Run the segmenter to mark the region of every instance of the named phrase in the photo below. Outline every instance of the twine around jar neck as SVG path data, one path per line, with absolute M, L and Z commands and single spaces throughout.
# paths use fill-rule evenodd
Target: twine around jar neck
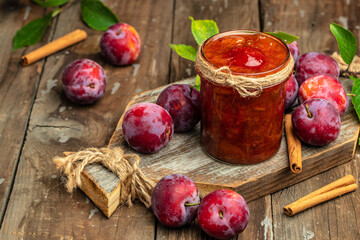
M 202 77 L 209 81 L 213 82 L 220 85 L 234 88 L 242 97 L 255 97 L 260 95 L 264 88 L 279 84 L 284 81 L 290 76 L 293 71 L 294 61 L 291 54 L 289 54 L 289 58 L 285 64 L 286 64 L 280 71 L 258 78 L 254 77 L 250 77 L 243 75 L 237 74 L 233 74 L 231 70 L 228 66 L 224 66 L 219 68 L 215 68 L 212 64 L 207 61 L 202 54 L 201 51 L 202 46 L 200 46 L 197 52 L 196 60 L 195 65 Z

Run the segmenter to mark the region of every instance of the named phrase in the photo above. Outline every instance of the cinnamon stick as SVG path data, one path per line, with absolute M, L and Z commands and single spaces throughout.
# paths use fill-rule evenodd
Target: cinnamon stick
M 353 176 L 352 175 L 348 175 L 344 177 L 325 186 L 307 195 L 288 205 L 283 208 L 284 215 L 292 216 L 316 205 L 332 199 L 334 198 L 353 191 L 357 189 L 358 187 Z
M 26 66 L 54 53 L 67 47 L 86 39 L 87 35 L 85 31 L 78 29 L 45 45 L 44 46 L 37 49 L 32 52 L 21 57 L 21 63 L 25 66 Z
M 301 143 L 299 139 L 294 135 L 292 123 L 291 114 L 286 114 L 285 117 L 285 128 L 287 144 L 288 149 L 289 161 L 290 168 L 293 173 L 298 173 L 302 172 L 302 168 L 301 147 Z

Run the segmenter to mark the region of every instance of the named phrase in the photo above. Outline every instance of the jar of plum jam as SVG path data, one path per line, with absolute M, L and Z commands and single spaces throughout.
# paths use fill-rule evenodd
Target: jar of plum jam
M 294 62 L 286 45 L 280 40 L 270 35 L 256 31 L 242 30 L 219 33 L 205 41 L 198 50 L 196 61 L 196 68 L 201 80 L 201 145 L 204 151 L 214 158 L 225 162 L 237 164 L 252 164 L 261 162 L 268 159 L 278 151 L 282 136 L 285 95 L 285 84 L 292 74 Z

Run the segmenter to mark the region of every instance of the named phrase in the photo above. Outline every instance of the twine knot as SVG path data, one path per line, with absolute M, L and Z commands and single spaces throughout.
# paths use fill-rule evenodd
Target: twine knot
M 245 79 L 244 79 L 242 84 L 239 84 L 237 80 L 234 77 L 231 70 L 228 66 L 224 66 L 215 70 L 213 77 L 213 79 L 217 79 L 216 83 L 223 85 L 229 86 L 235 89 L 241 96 L 246 97 L 250 96 L 252 97 L 257 96 L 261 93 L 263 88 L 262 84 L 254 81 L 248 82 L 244 82 L 247 80 Z M 222 76 L 218 77 L 218 73 L 220 73 L 223 72 L 227 73 L 226 77 Z
M 127 206 L 132 207 L 134 199 L 139 199 L 148 209 L 151 205 L 151 194 L 155 184 L 154 182 L 143 174 L 139 167 L 140 157 L 135 154 L 125 154 L 121 148 L 117 147 L 115 148 L 88 148 L 75 153 L 64 153 L 64 157 L 57 156 L 53 160 L 58 170 L 61 170 L 67 177 L 67 181 L 65 184 L 68 192 L 69 192 L 81 185 L 81 173 L 84 169 L 86 165 L 93 163 L 101 163 L 119 177 L 121 186 L 120 191 L 120 204 L 127 204 Z

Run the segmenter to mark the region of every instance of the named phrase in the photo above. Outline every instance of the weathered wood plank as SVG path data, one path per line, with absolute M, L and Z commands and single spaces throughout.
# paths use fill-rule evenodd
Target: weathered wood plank
M 155 181 L 159 180 L 166 175 L 174 173 L 179 173 L 184 174 L 192 178 L 197 184 L 201 193 L 206 194 L 216 189 L 223 188 L 233 189 L 243 195 L 247 201 L 251 201 L 320 173 L 333 167 L 351 160 L 357 143 L 357 138 L 359 131 L 359 125 L 353 108 L 350 108 L 347 113 L 342 116 L 342 128 L 339 136 L 334 142 L 323 147 L 314 147 L 303 144 L 302 153 L 304 173 L 300 174 L 292 174 L 289 169 L 287 151 L 285 138 L 283 136 L 280 148 L 275 156 L 264 162 L 252 165 L 230 165 L 215 161 L 203 152 L 199 143 L 200 130 L 199 125 L 193 130 L 187 133 L 175 134 L 169 144 L 164 147 L 161 151 L 153 154 L 141 154 L 131 149 L 122 138 L 121 119 L 110 142 L 110 147 L 121 146 L 127 153 L 137 153 L 142 159 L 140 166 L 144 174 Z M 155 102 L 159 93 L 166 87 L 162 87 L 137 96 L 129 103 L 128 107 L 140 102 Z M 348 79 L 343 80 L 345 88 L 348 92 L 353 81 Z M 115 189 L 110 195 L 118 195 Z M 98 181 L 100 186 L 106 187 L 102 182 Z M 188 79 L 180 83 L 189 83 Z
M 267 196 L 248 203 L 250 213 L 250 217 L 248 225 L 242 233 L 238 235 L 238 240 L 257 239 L 274 239 L 273 230 L 272 214 L 271 203 L 271 198 L 269 194 Z
M 52 37 L 52 31 L 47 31 L 42 41 L 38 44 L 32 47 L 20 49 L 16 51 L 12 51 L 12 40 L 17 30 L 24 26 L 28 22 L 45 15 L 45 11 L 41 8 L 37 8 L 29 1 L 6 1 L 4 0 L 0 2 L 0 29 L 1 33 L 0 64 L 0 148 L 2 151 L 2 156 L 0 159 L 0 223 L 6 208 L 7 200 L 9 196 L 16 172 L 16 168 L 24 139 L 30 112 L 39 83 L 39 78 L 41 74 L 44 61 L 40 61 L 30 67 L 24 68 L 19 64 L 19 59 L 24 52 L 29 52 L 40 45 L 49 41 Z
M 358 0 L 348 1 L 344 0 L 340 1 L 324 0 L 287 1 L 281 0 L 261 0 L 263 8 L 265 13 L 263 18 L 264 24 L 264 31 L 283 31 L 300 37 L 297 41 L 299 45 L 301 53 L 312 52 L 322 52 L 329 51 L 334 52 L 337 48 L 337 43 L 329 28 L 330 22 L 335 22 L 343 26 L 348 28 L 356 33 L 360 30 L 355 28 L 359 24 L 357 13 L 359 6 Z
M 105 62 L 99 54 L 99 41 L 102 33 L 88 29 L 80 19 L 80 2 L 75 3 L 60 14 L 55 30 L 55 39 L 77 28 L 85 29 L 89 37 L 83 42 L 60 52 L 48 58 L 44 70 L 32 112 L 26 139 L 20 160 L 11 198 L 5 215 L 3 228 L 0 233 L 0 239 L 120 239 L 153 239 L 155 235 L 154 220 L 152 213 L 139 204 L 131 208 L 123 208 L 119 211 L 108 221 L 101 213 L 84 195 L 81 191 L 76 191 L 72 194 L 66 193 L 52 159 L 55 155 L 60 155 L 64 151 L 75 151 L 82 147 L 93 146 L 102 147 L 108 142 L 121 114 L 130 98 L 138 92 L 165 84 L 168 80 L 170 49 L 164 51 L 163 46 L 170 42 L 172 17 L 173 5 L 171 1 L 104 1 L 118 15 L 121 20 L 132 25 L 138 30 L 144 46 L 140 59 L 136 64 L 123 67 L 115 67 Z M 106 93 L 100 101 L 90 106 L 79 106 L 68 101 L 62 90 L 61 79 L 62 72 L 66 65 L 78 58 L 89 58 L 96 61 L 104 67 L 108 79 Z
M 358 220 L 360 193 L 356 191 L 312 208 L 296 215 L 293 217 L 287 217 L 282 212 L 282 207 L 311 192 L 335 180 L 348 174 L 352 174 L 358 183 L 359 177 L 360 158 L 358 150 L 352 161 L 313 177 L 307 180 L 280 191 L 271 195 L 273 212 L 274 234 L 275 239 L 360 239 L 360 224 Z M 329 50 L 333 51 L 337 49 L 337 44 L 328 27 L 331 22 L 334 21 L 348 28 L 359 37 L 359 19 L 357 13 L 359 9 L 360 1 L 332 1 L 328 0 L 320 1 L 292 1 L 271 0 L 267 1 L 262 1 L 265 9 L 264 24 L 264 31 L 274 31 L 279 30 L 291 33 L 301 37 L 298 41 L 301 53 L 313 51 L 320 52 L 324 52 Z M 304 169 L 302 174 L 308 174 L 308 170 Z M 353 107 L 350 103 L 350 109 Z

